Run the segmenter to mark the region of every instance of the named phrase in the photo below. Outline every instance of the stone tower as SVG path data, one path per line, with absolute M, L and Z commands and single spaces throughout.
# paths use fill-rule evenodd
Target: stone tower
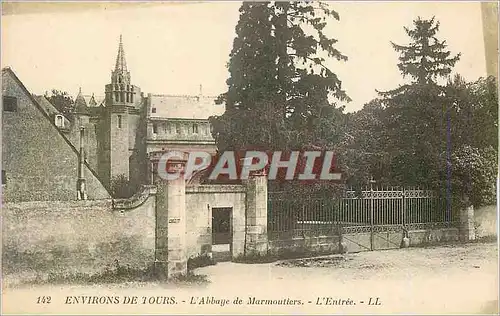
M 75 106 L 74 104 L 75 110 L 75 126 L 76 124 L 79 131 L 80 127 L 85 127 L 89 122 L 89 118 L 90 116 L 88 107 L 86 102 L 82 94 L 82 92 L 81 87 L 77 96 L 75 100 Z
M 79 148 L 81 140 L 85 151 L 83 152 L 85 161 L 93 168 L 96 168 L 97 164 L 96 142 L 96 138 L 94 125 L 90 121 L 90 113 L 89 108 L 82 94 L 81 87 L 74 103 L 74 119 L 70 137 L 72 143 L 74 144 L 75 148 Z M 83 139 L 79 139 L 82 137 L 83 135 Z
M 140 104 L 141 93 L 139 88 L 131 84 L 131 77 L 127 67 L 123 45 L 121 34 L 119 44 L 115 67 L 111 74 L 111 83 L 105 86 L 105 95 L 106 117 L 105 125 L 106 133 L 106 142 L 104 145 L 104 159 L 108 167 L 104 176 L 105 179 L 111 181 L 114 177 L 123 176 L 129 180 L 129 159 L 133 149 L 133 145 L 130 140 L 130 134 L 135 133 L 133 124 L 129 124 L 135 119 L 131 118 L 136 111 L 136 107 Z

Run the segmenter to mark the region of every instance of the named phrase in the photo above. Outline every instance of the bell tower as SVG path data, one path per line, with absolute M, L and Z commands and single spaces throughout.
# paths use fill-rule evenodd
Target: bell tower
M 136 104 L 136 98 L 140 95 L 137 87 L 131 85 L 131 78 L 130 73 L 127 69 L 127 67 L 121 34 L 120 37 L 118 51 L 115 67 L 111 74 L 111 84 L 106 85 L 105 91 L 106 97 L 106 106 L 120 105 L 133 106 Z
M 111 73 L 111 83 L 105 86 L 106 126 L 108 133 L 107 141 L 105 145 L 105 159 L 108 166 L 105 178 L 110 181 L 114 178 L 122 176 L 129 180 L 129 158 L 132 152 L 134 145 L 130 138 L 131 132 L 128 130 L 133 127 L 131 116 L 135 113 L 137 107 L 140 106 L 141 98 L 140 89 L 136 86 L 132 85 L 130 73 L 127 68 L 122 38 L 121 34 L 120 36 L 117 56 L 114 70 Z

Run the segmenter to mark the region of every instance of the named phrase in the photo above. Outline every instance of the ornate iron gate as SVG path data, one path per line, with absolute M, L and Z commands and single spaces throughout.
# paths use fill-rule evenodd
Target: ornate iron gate
M 406 229 L 417 227 L 421 228 L 441 226 L 448 227 L 456 225 L 456 218 L 451 213 L 448 201 L 435 195 L 434 192 L 417 188 L 404 189 L 396 188 L 375 189 L 370 188 L 357 192 L 351 190 L 345 192 L 342 198 L 336 198 L 314 197 L 298 199 L 286 199 L 283 194 L 270 193 L 268 201 L 268 231 L 270 240 L 298 238 L 309 236 L 326 236 L 337 235 L 350 252 L 399 248 Z

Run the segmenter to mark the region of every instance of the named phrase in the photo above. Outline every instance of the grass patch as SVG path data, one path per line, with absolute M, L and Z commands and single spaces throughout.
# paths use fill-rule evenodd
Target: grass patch
M 288 260 L 277 264 L 278 266 L 287 267 L 343 267 L 346 262 L 352 260 L 352 258 L 348 258 L 344 256 L 339 255 L 335 256 L 309 258 L 305 258 Z M 374 267 L 373 265 L 365 268 L 370 268 Z
M 493 235 L 486 235 L 488 236 L 475 237 L 477 238 L 473 241 L 470 242 L 472 243 L 497 243 L 498 241 L 498 240 L 497 236 Z
M 43 277 L 39 273 L 35 279 L 25 280 L 16 284 L 16 286 L 29 285 L 58 284 L 75 284 L 84 285 L 107 284 L 111 284 L 131 282 L 154 282 L 188 284 L 204 284 L 209 282 L 207 276 L 195 274 L 192 270 L 188 270 L 187 274 L 174 277 L 168 280 L 165 279 L 164 271 L 157 269 L 152 265 L 142 269 L 134 268 L 128 266 L 123 266 L 117 262 L 112 266 L 107 265 L 103 271 L 96 273 L 68 272 L 64 273 L 58 272 L 50 272 Z
M 205 284 L 210 282 L 207 277 L 206 275 L 196 274 L 191 271 L 190 271 L 185 275 L 180 275 L 173 278 L 172 281 L 174 281 L 174 283 L 195 284 Z
M 240 255 L 233 259 L 232 261 L 238 263 L 253 264 L 270 263 L 279 260 L 276 256 L 269 254 L 264 255 L 258 254 L 253 254 L 249 255 Z
M 200 256 L 189 258 L 187 262 L 187 266 L 189 271 L 193 270 L 197 268 L 206 267 L 206 266 L 215 265 L 216 263 L 212 258 L 207 255 L 200 255 Z

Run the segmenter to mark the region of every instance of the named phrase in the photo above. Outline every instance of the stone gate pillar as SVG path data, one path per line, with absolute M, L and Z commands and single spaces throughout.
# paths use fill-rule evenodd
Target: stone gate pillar
M 460 236 L 460 240 L 464 242 L 475 240 L 474 214 L 474 209 L 472 205 L 465 207 L 461 209 L 460 214 L 460 227 L 459 232 Z
M 256 255 L 266 255 L 268 250 L 267 221 L 267 202 L 268 198 L 267 185 L 267 177 L 264 171 L 251 174 L 245 182 L 246 188 L 246 233 L 245 256 Z
M 180 172 L 178 179 L 172 180 L 156 179 L 158 189 L 156 207 L 156 226 L 155 249 L 155 267 L 157 272 L 163 277 L 170 278 L 179 275 L 184 275 L 187 273 L 186 236 L 186 207 L 184 170 L 186 161 L 170 159 L 167 163 L 167 170 L 173 173 Z

